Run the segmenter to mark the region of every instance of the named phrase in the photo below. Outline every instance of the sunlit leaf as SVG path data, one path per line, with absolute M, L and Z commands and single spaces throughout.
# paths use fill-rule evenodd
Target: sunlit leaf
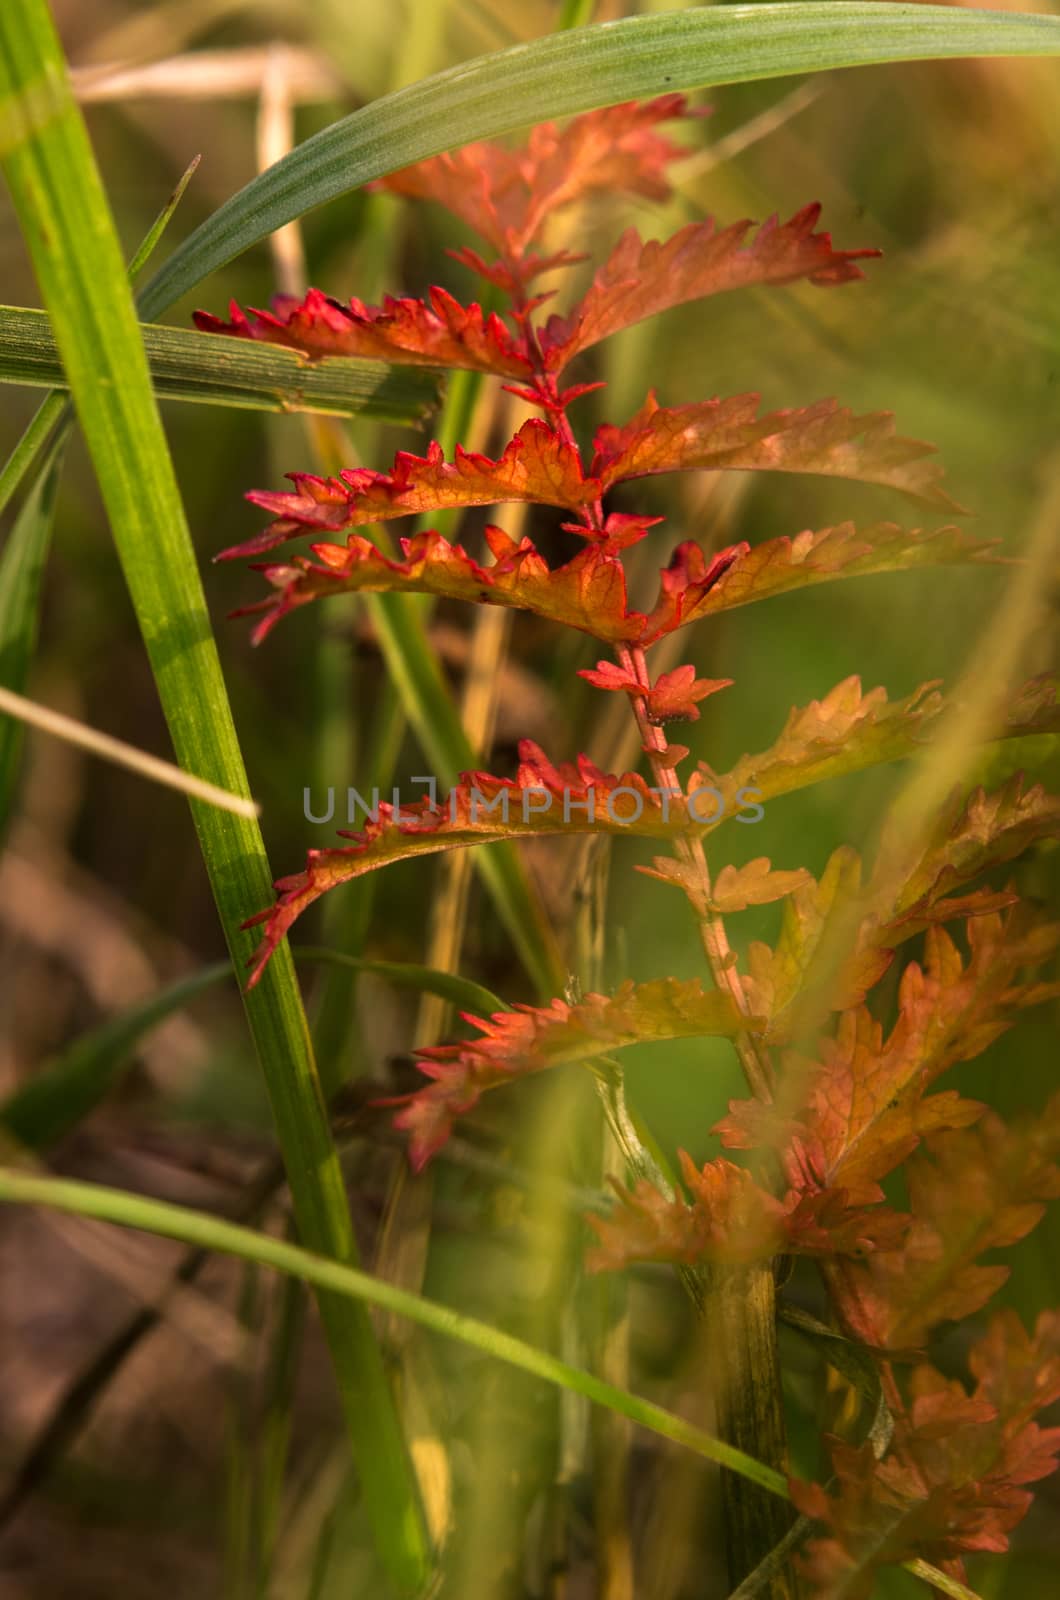
M 612 334 L 671 307 L 717 293 L 751 285 L 784 284 L 803 278 L 820 286 L 841 284 L 864 276 L 853 262 L 880 254 L 876 249 L 834 250 L 830 234 L 813 232 L 822 208 L 811 203 L 782 225 L 775 215 L 748 237 L 753 225 L 748 219 L 721 229 L 713 218 L 687 225 L 665 241 L 643 242 L 634 228 L 625 232 L 603 266 L 597 271 L 587 293 L 567 316 L 551 316 L 542 333 L 542 345 L 549 367 L 558 372 L 577 354 Z
M 486 1020 L 468 1015 L 481 1037 L 419 1051 L 420 1069 L 432 1079 L 428 1086 L 405 1098 L 395 1124 L 411 1133 L 409 1155 L 417 1169 L 447 1140 L 455 1118 L 472 1110 L 485 1091 L 547 1069 L 584 1060 L 645 1041 L 714 1035 L 731 1036 L 747 1026 L 747 1020 L 726 993 L 704 989 L 698 980 L 683 982 L 669 978 L 637 984 L 627 979 L 611 997 L 592 993 L 575 1005 L 556 999 L 547 1007 L 521 1006 Z

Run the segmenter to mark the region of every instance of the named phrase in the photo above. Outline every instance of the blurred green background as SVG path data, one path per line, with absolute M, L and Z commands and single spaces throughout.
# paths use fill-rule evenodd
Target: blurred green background
M 829 292 L 805 286 L 719 297 L 628 331 L 591 358 L 610 387 L 578 404 L 575 426 L 626 419 L 653 386 L 664 405 L 753 389 L 773 408 L 835 395 L 855 410 L 894 409 L 900 431 L 939 444 L 953 494 L 974 511 L 973 529 L 1020 553 L 1058 470 L 1060 81 L 1054 62 L 961 62 L 872 69 L 741 87 L 698 97 L 714 114 L 684 133 L 692 153 L 668 207 L 617 200 L 596 206 L 578 246 L 599 255 L 627 222 L 656 237 L 690 218 L 786 215 L 816 199 L 839 245 L 881 247 L 864 283 Z M 276 1286 L 216 1264 L 106 1385 L 84 1427 L 0 1534 L 0 1594 L 18 1596 L 365 1594 L 376 1584 L 313 1327 L 292 1333 Z M 400 83 L 555 28 L 556 0 L 284 0 L 184 0 L 152 5 L 63 0 L 56 10 L 123 239 L 130 254 L 194 154 L 203 157 L 162 253 L 260 168 L 262 94 L 290 100 L 298 140 Z M 8 1092 L 78 1033 L 163 982 L 224 954 L 184 801 L 55 742 L 32 737 L 0 879 L 0 1092 Z M 303 787 L 365 785 L 370 749 L 390 731 L 392 783 L 427 769 L 414 741 L 399 730 L 375 643 L 359 612 L 341 604 L 299 612 L 256 651 L 230 609 L 260 596 L 258 577 L 210 557 L 262 525 L 241 495 L 312 464 L 303 420 L 171 403 L 163 408 L 271 859 L 277 873 L 297 870 L 307 846 L 332 840 L 302 817 Z M 586 1419 L 481 1358 L 402 1336 L 397 1342 L 440 1521 L 456 1524 L 449 1594 L 593 1595 Z M 773 741 L 787 714 L 854 672 L 898 698 L 926 680 L 992 673 L 980 639 L 1007 580 L 1005 568 L 985 567 L 859 579 L 734 612 L 682 640 L 681 658 L 736 683 L 683 738 L 718 770 Z M 576 1167 L 594 1136 L 591 1097 L 583 1084 L 534 1084 L 485 1108 L 461 1159 L 438 1169 L 427 1291 L 583 1360 L 577 1317 L 555 1303 L 561 1279 L 605 1322 L 609 1290 L 562 1276 L 584 1239 L 505 1167 Z M 229 1210 L 269 1148 L 268 1117 L 232 985 L 151 1034 L 122 1085 L 56 1153 L 62 1170 Z M 12 1469 L 83 1362 L 164 1280 L 178 1256 L 169 1246 L 36 1218 L 4 1223 L 0 1401 L 10 1417 L 0 1467 Z M 126 741 L 166 755 L 166 733 L 87 458 L 75 443 L 63 480 L 32 695 Z M 358 194 L 309 215 L 302 226 L 309 281 L 336 296 L 479 290 L 442 251 L 463 239 L 441 211 Z M 643 581 L 678 537 L 756 541 L 845 519 L 910 521 L 910 509 L 882 490 L 791 477 L 649 483 L 636 504 L 667 516 L 632 562 Z M 508 773 L 523 734 L 560 756 L 631 760 L 576 671 L 596 659 L 591 642 L 519 616 L 508 637 L 489 765 Z M 722 1595 L 707 1469 L 686 1467 L 638 1438 L 632 1454 L 632 1526 L 640 1548 L 639 1600 Z M 837 842 L 869 851 L 900 772 L 880 769 L 774 802 L 759 825 L 718 834 L 716 863 L 768 853 L 777 866 L 819 869 Z M 613 849 L 602 981 L 702 972 L 691 915 L 671 890 L 631 870 L 651 854 L 627 843 Z M 643 1047 L 630 1060 L 630 1085 L 665 1149 L 711 1154 L 710 1128 L 740 1084 L 727 1045 Z M 446 869 L 421 862 L 344 891 L 346 911 L 316 909 L 297 933 L 338 943 L 364 912 L 369 956 L 423 962 L 428 924 Z M 681 1293 L 662 1273 L 632 1285 L 630 1385 L 695 1415 L 694 1335 Z M 1023 1025 L 962 1071 L 961 1088 L 1006 1112 L 1040 1105 L 1056 1080 L 1055 1012 Z M 327 1071 L 406 1083 L 417 1007 L 376 982 L 361 982 L 356 1026 Z M 972 1573 L 983 1597 L 1051 1596 L 1058 1550 L 1056 1489 L 1046 1486 L 1012 1556 Z M 533 998 L 477 881 L 471 884 L 460 967 L 511 1001 Z M 1027 1318 L 1058 1300 L 1057 1231 L 1048 1222 L 1011 1254 L 1012 1277 L 1001 1298 Z M 277 260 L 265 245 L 234 262 L 167 318 L 185 326 L 194 306 L 267 305 Z M 382 1131 L 350 1152 L 356 1218 L 370 1247 L 402 1156 Z M 789 1397 L 796 1468 L 815 1471 L 822 1416 L 816 1358 L 792 1340 Z M 571 851 L 548 843 L 527 855 L 546 903 L 569 933 Z M 0 196 L 4 300 L 33 306 L 38 297 L 6 199 Z M 459 693 L 472 619 L 442 605 L 431 638 Z M 361 423 L 352 429 L 360 461 L 379 467 L 427 437 Z M 1016 868 L 1025 894 L 1055 903 L 1057 856 L 1044 851 Z M 0 448 L 6 455 L 40 396 L 5 389 Z M 1021 678 L 1050 667 L 1050 629 L 1024 640 Z M 267 1469 L 288 1426 L 292 1441 L 276 1512 Z M 535 513 L 530 527 L 552 554 L 567 549 L 552 517 Z M 773 936 L 775 907 L 742 918 L 738 938 Z M 596 19 L 683 7 L 601 0 Z M 263 1525 L 276 1540 L 263 1572 Z M 460 531 L 474 550 L 481 518 Z M 816 1305 L 810 1280 L 794 1296 Z

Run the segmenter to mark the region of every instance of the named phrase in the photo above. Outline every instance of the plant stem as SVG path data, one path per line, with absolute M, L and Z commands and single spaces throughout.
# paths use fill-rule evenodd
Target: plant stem
M 780 1470 L 785 1470 L 786 1437 L 776 1333 L 774 1278 L 771 1262 L 757 1266 L 714 1269 L 704 1299 L 710 1367 L 709 1380 L 715 1399 L 717 1428 L 722 1438 Z M 741 1582 L 789 1532 L 792 1518 L 788 1506 L 726 1472 L 722 1476 L 730 1583 Z M 716 986 L 730 994 L 739 1011 L 747 1013 L 747 1004 L 721 915 L 711 909 L 711 879 L 702 840 L 679 838 L 674 848 L 688 872 L 687 893 L 697 917 L 701 941 Z M 643 648 L 620 646 L 617 652 L 621 666 L 644 688 L 631 702 L 658 787 L 679 798 L 686 794 L 669 755 L 665 732 L 649 717 L 648 694 L 652 686 Z M 736 1036 L 736 1047 L 751 1091 L 760 1099 L 770 1098 L 771 1070 L 767 1059 L 749 1032 Z M 782 1569 L 771 1576 L 764 1591 L 773 1600 L 793 1600 L 795 1578 Z

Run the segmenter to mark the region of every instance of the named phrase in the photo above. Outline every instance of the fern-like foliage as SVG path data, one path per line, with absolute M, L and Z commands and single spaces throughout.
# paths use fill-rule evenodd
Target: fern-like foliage
M 1006 1274 L 983 1254 L 1024 1237 L 1060 1188 L 1060 1103 L 1012 1128 L 962 1093 L 952 1069 L 975 1057 L 1025 1010 L 1060 994 L 1049 976 L 1060 931 L 1029 912 L 1003 878 L 1007 863 L 1059 829 L 1060 804 L 1018 777 L 996 792 L 953 793 L 923 837 L 904 842 L 897 823 L 870 865 L 844 845 L 815 880 L 797 861 L 708 869 L 703 842 L 744 806 L 923 749 L 956 710 L 934 683 L 897 702 L 853 677 L 790 716 L 772 744 L 718 774 L 670 741 L 670 724 L 696 719 L 728 681 L 700 679 L 690 664 L 652 674 L 647 651 L 664 636 L 717 613 L 811 585 L 932 564 L 998 562 L 995 545 L 954 527 L 847 522 L 711 552 L 688 540 L 664 555 L 651 608 L 631 608 L 623 555 L 640 540 L 661 541 L 657 518 L 612 507 L 611 491 L 649 475 L 734 470 L 826 475 L 878 485 L 926 514 L 958 515 L 931 447 L 900 435 L 889 413 L 858 416 L 831 399 L 768 413 L 751 394 L 668 407 L 652 391 L 627 422 L 602 425 L 583 452 L 567 413 L 596 382 L 562 383 L 567 366 L 609 335 L 684 303 L 750 285 L 853 285 L 874 249 L 835 249 L 812 204 L 785 222 L 692 223 L 662 242 L 625 232 L 574 304 L 544 316 L 539 281 L 583 258 L 543 247 L 547 218 L 594 194 L 619 190 L 661 199 L 680 148 L 660 130 L 690 112 L 679 96 L 539 127 L 520 148 L 489 144 L 439 157 L 384 180 L 386 190 L 443 205 L 477 237 L 456 255 L 506 300 L 503 316 L 433 287 L 427 297 L 341 302 L 315 290 L 222 321 L 200 312 L 199 327 L 303 350 L 470 369 L 498 377 L 534 410 L 496 457 L 464 450 L 398 454 L 389 469 L 292 474 L 293 488 L 249 495 L 273 519 L 260 534 L 224 556 L 260 558 L 269 593 L 252 606 L 259 640 L 288 612 L 341 592 L 414 592 L 522 610 L 593 636 L 605 654 L 581 676 L 601 692 L 628 698 L 649 771 L 606 775 L 584 756 L 556 763 L 527 741 L 514 779 L 468 772 L 447 797 L 377 814 L 345 845 L 310 852 L 304 870 L 278 882 L 276 903 L 249 919 L 264 926 L 251 983 L 302 911 L 328 890 L 399 859 L 501 839 L 592 830 L 652 837 L 668 850 L 646 870 L 685 895 L 700 933 L 714 986 L 665 979 L 468 1020 L 473 1037 L 419 1052 L 426 1085 L 402 1101 L 396 1118 L 421 1166 L 489 1091 L 644 1041 L 717 1034 L 735 1041 L 751 1090 L 714 1130 L 725 1151 L 699 1168 L 683 1154 L 676 1188 L 641 1174 L 593 1224 L 595 1271 L 648 1262 L 732 1266 L 803 1254 L 819 1262 L 838 1333 L 871 1353 L 890 1420 L 888 1445 L 832 1440 L 833 1485 L 792 1484 L 793 1497 L 819 1528 L 800 1560 L 816 1600 L 868 1599 L 879 1567 L 922 1554 L 959 1577 L 964 1553 L 1002 1550 L 1030 1499 L 1026 1486 L 1053 1469 L 1060 1433 L 1037 1425 L 1034 1414 L 1060 1395 L 1060 1319 L 1046 1314 L 1032 1336 L 1004 1312 L 969 1351 L 970 1387 L 927 1366 L 922 1353 L 937 1327 L 980 1311 Z M 404 537 L 396 554 L 366 531 L 395 519 L 512 501 L 552 508 L 579 544 L 570 560 L 552 566 L 531 541 L 489 526 L 477 554 L 431 530 Z M 1039 679 L 998 715 L 997 735 L 1040 733 L 1059 726 L 1054 682 Z M 724 918 L 773 901 L 782 907 L 775 943 L 752 942 L 741 965 L 729 945 Z M 919 935 L 923 946 L 899 975 L 892 1021 L 876 997 L 904 945 Z M 892 1204 L 883 1184 L 902 1168 L 905 1200 Z

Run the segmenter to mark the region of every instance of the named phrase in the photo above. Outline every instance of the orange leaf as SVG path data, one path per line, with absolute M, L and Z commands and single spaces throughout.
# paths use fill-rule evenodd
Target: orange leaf
M 1060 1395 L 1060 1314 L 1043 1313 L 1031 1338 L 1011 1310 L 992 1319 L 987 1336 L 972 1349 L 968 1362 L 978 1382 L 973 1393 L 924 1365 L 912 1377 L 913 1398 L 908 1418 L 899 1419 L 892 1447 L 883 1460 L 877 1460 L 869 1444 L 857 1450 L 837 1439 L 829 1440 L 837 1487 L 829 1494 L 819 1486 L 792 1481 L 790 1487 L 796 1507 L 827 1526 L 828 1536 L 811 1542 L 800 1565 L 813 1584 L 814 1600 L 870 1600 L 878 1570 L 917 1554 L 960 1574 L 959 1558 L 970 1551 L 1005 1552 L 1010 1530 L 1024 1517 L 1032 1498 L 1023 1486 L 1056 1471 L 1060 1429 L 1042 1430 L 1031 1418 Z
M 321 543 L 312 547 L 316 562 L 297 555 L 285 564 L 265 564 L 261 569 L 277 593 L 234 614 L 264 613 L 253 637 L 259 643 L 283 615 L 315 600 L 348 591 L 399 591 L 429 593 L 472 602 L 515 607 L 576 628 L 602 641 L 650 643 L 683 624 L 685 604 L 692 606 L 748 548 L 738 545 L 698 564 L 696 576 L 680 592 L 660 600 L 650 618 L 628 607 L 625 572 L 612 539 L 589 543 L 564 565 L 551 569 L 528 538 L 516 541 L 498 527 L 486 526 L 485 537 L 495 560 L 488 568 L 475 561 L 464 548 L 431 531 L 400 540 L 404 560 L 391 560 L 366 538 L 351 534 L 345 546 Z M 327 480 L 300 477 L 300 496 L 274 496 L 274 505 L 290 501 L 305 518 L 313 501 L 320 505 L 321 520 L 331 514 L 327 506 L 337 495 L 344 506 L 347 494 Z M 304 529 L 304 524 L 282 519 L 251 541 L 223 553 L 225 557 L 263 552 Z M 618 537 L 630 536 L 624 525 Z
M 713 218 L 687 225 L 666 241 L 643 243 L 635 230 L 628 229 L 595 277 L 586 295 L 567 317 L 552 316 L 542 331 L 542 346 L 551 370 L 558 371 L 581 351 L 620 330 L 677 305 L 728 290 L 750 285 L 785 284 L 803 277 L 820 286 L 834 285 L 861 278 L 864 274 L 853 264 L 857 259 L 880 255 L 878 250 L 834 251 L 829 233 L 814 233 L 821 207 L 811 203 L 782 225 L 774 215 L 748 240 L 752 222 L 744 220 L 720 230 Z
M 1008 1267 L 978 1265 L 978 1257 L 986 1251 L 1015 1244 L 1039 1223 L 1047 1200 L 1060 1196 L 1060 1098 L 1055 1098 L 1041 1115 L 1007 1127 L 989 1110 L 972 1127 L 940 1133 L 929 1138 L 905 1168 L 914 1223 L 901 1250 L 879 1252 L 852 1270 L 856 1292 L 843 1308 L 852 1333 L 877 1348 L 904 1349 L 923 1345 L 932 1329 L 944 1321 L 962 1318 L 979 1309 L 1008 1277 Z
M 311 601 L 348 591 L 398 591 L 428 593 L 461 600 L 519 608 L 584 631 L 598 639 L 618 642 L 638 640 L 644 628 L 644 614 L 628 609 L 625 573 L 620 561 L 600 545 L 588 544 L 562 568 L 550 569 L 529 539 L 515 541 L 500 528 L 486 527 L 486 538 L 496 559 L 490 567 L 479 565 L 460 544 L 453 545 L 433 531 L 400 540 L 404 560 L 387 559 L 368 539 L 352 534 L 345 545 L 314 545 L 318 563 L 299 556 L 288 564 L 263 566 L 264 574 L 277 593 L 237 614 L 264 613 L 253 635 L 258 643 L 284 615 Z
M 636 869 L 648 876 L 676 884 L 703 913 L 727 913 L 776 901 L 814 882 L 805 869 L 773 871 L 768 857 L 757 858 L 740 867 L 729 865 L 723 867 L 715 879 L 709 899 L 703 897 L 696 872 L 674 858 L 655 857 L 651 867 L 641 865 Z
M 589 471 L 606 488 L 629 479 L 671 471 L 732 469 L 796 472 L 852 478 L 896 489 L 922 502 L 952 512 L 962 509 L 938 487 L 941 469 L 924 458 L 934 454 L 934 446 L 895 435 L 893 414 L 884 412 L 858 416 L 829 399 L 807 407 L 758 415 L 759 395 L 749 394 L 670 408 L 660 407 L 651 392 L 640 412 L 623 428 L 604 424 L 595 435 L 596 452 Z
M 344 470 L 338 478 L 324 479 L 308 474 L 291 474 L 297 492 L 251 491 L 246 498 L 282 519 L 259 537 L 223 552 L 224 559 L 256 554 L 284 541 L 295 532 L 319 531 L 331 534 L 388 519 L 454 508 L 514 502 L 549 504 L 576 511 L 599 498 L 600 484 L 583 474 L 579 454 L 544 421 L 532 418 L 521 427 L 498 460 L 457 447 L 454 461 L 446 464 L 441 446 L 431 443 L 426 458 L 398 451 L 391 474 L 362 469 Z
M 688 825 L 687 813 L 679 797 L 662 802 L 638 774 L 605 775 L 584 755 L 574 763 L 552 764 L 536 744 L 526 739 L 520 743 L 520 766 L 514 779 L 499 778 L 483 772 L 465 773 L 441 806 L 427 799 L 396 808 L 381 801 L 360 831 L 339 834 L 356 841 L 348 847 L 308 851 L 305 870 L 277 881 L 277 903 L 246 921 L 244 928 L 265 923 L 265 934 L 252 960 L 251 986 L 256 983 L 271 954 L 303 911 L 328 890 L 398 860 L 481 842 L 562 833 L 598 832 L 666 837 Z
M 699 546 L 689 541 L 678 546 L 669 568 L 664 573 L 659 615 L 666 618 L 675 599 L 680 596 L 682 624 L 780 594 L 838 579 L 930 565 L 998 560 L 995 540 L 978 540 L 949 525 L 931 532 L 908 531 L 888 522 L 861 529 L 849 522 L 815 532 L 806 530 L 793 538 L 782 537 L 744 548 L 742 556 L 705 592 L 695 587 L 704 559 Z
M 631 1192 L 616 1186 L 619 1205 L 609 1218 L 588 1217 L 600 1241 L 587 1260 L 590 1270 L 619 1270 L 637 1261 L 743 1265 L 784 1253 L 816 1255 L 863 1254 L 881 1244 L 894 1245 L 905 1232 L 908 1220 L 878 1207 L 851 1209 L 842 1191 L 820 1191 L 813 1195 L 791 1192 L 781 1201 L 762 1188 L 749 1172 L 722 1158 L 709 1161 L 700 1169 L 681 1151 L 682 1178 L 692 1200 L 663 1192 L 643 1178 Z
M 550 121 L 533 127 L 526 142 L 513 148 L 494 142 L 474 143 L 388 175 L 372 187 L 440 203 L 491 244 L 509 265 L 519 266 L 530 244 L 536 241 L 550 215 L 594 193 L 628 192 L 663 200 L 671 193 L 665 170 L 670 162 L 689 152 L 658 133 L 658 124 L 688 116 L 686 97 L 674 93 L 645 102 L 627 102 L 574 117 L 562 129 Z
M 926 931 L 924 967 L 911 962 L 903 972 L 899 992 L 899 1018 L 885 1043 L 880 1025 L 863 1008 L 843 1014 L 836 1039 L 822 1042 L 819 1065 L 789 1061 L 788 1071 L 808 1077 L 808 1108 L 800 1120 L 799 1137 L 822 1183 L 842 1187 L 866 1203 L 883 1197 L 877 1183 L 904 1160 L 926 1134 L 969 1125 L 984 1108 L 951 1092 L 927 1096 L 926 1091 L 950 1065 L 975 1058 L 1014 1021 L 1016 1010 L 1052 997 L 1049 985 L 1015 981 L 1018 972 L 1038 966 L 1054 955 L 1060 942 L 1060 925 L 1027 926 L 1021 913 L 972 918 L 966 925 L 972 952 L 966 966 L 952 938 L 939 926 Z
M 418 1051 L 419 1066 L 433 1080 L 428 1086 L 394 1103 L 404 1106 L 394 1124 L 411 1132 L 409 1156 L 416 1171 L 446 1142 L 456 1117 L 472 1109 L 485 1091 L 544 1070 L 581 1061 L 637 1043 L 686 1037 L 731 1036 L 749 1024 L 727 994 L 716 990 L 704 991 L 698 980 L 683 982 L 670 978 L 639 984 L 627 979 L 611 997 L 591 993 L 575 1006 L 555 998 L 547 1007 L 521 1006 L 486 1019 L 464 1016 L 483 1037 Z

